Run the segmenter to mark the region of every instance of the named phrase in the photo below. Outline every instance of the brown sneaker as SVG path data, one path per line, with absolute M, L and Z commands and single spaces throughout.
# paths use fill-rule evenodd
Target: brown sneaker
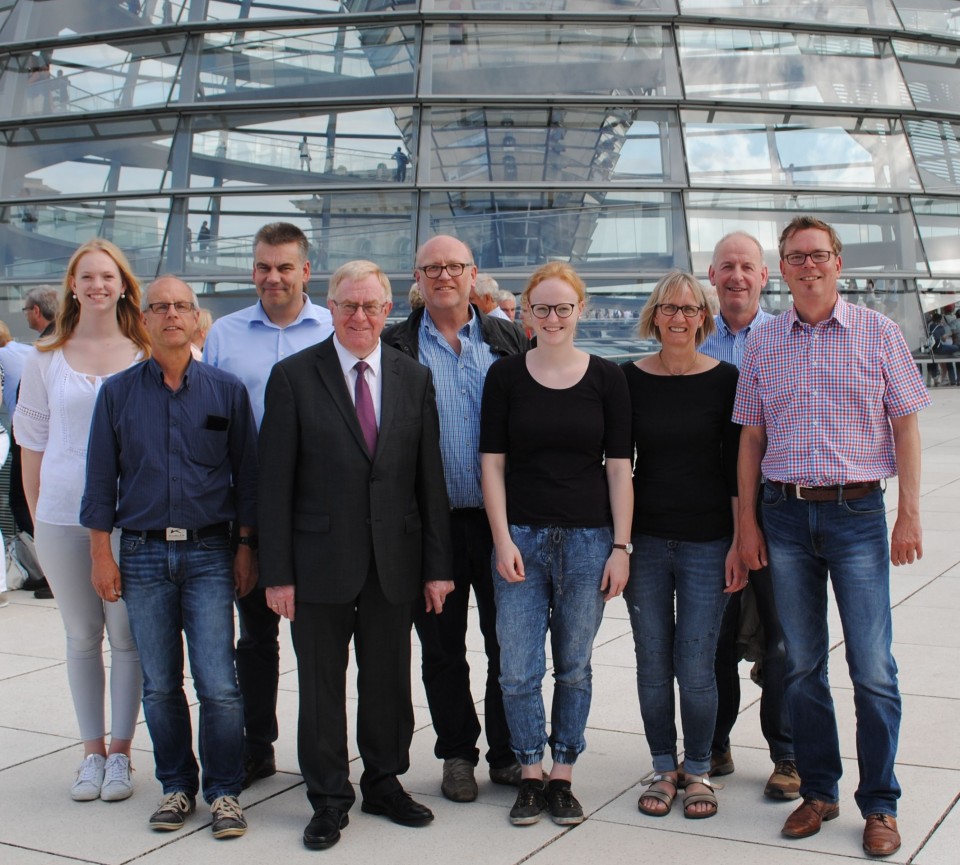
M 869 856 L 883 857 L 894 853 L 901 847 L 901 839 L 898 831 L 896 818 L 886 814 L 876 813 L 867 816 L 863 837 L 863 849 Z
M 820 830 L 822 822 L 832 820 L 839 816 L 839 804 L 827 802 L 811 798 L 805 798 L 803 802 L 789 817 L 782 828 L 782 834 L 787 837 L 796 838 L 805 838 L 817 834 Z
M 718 753 L 714 752 L 711 756 L 711 761 L 710 776 L 721 776 L 733 774 L 735 770 L 734 762 L 732 756 L 732 751 L 729 749 L 722 753 Z
M 771 799 L 783 801 L 788 800 L 795 800 L 799 798 L 800 781 L 795 762 L 791 760 L 782 760 L 777 762 L 764 790 L 764 795 Z

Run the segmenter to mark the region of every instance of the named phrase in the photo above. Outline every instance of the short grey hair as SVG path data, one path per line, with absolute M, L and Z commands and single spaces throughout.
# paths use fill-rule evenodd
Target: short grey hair
M 476 296 L 499 300 L 499 286 L 496 280 L 488 274 L 481 273 L 477 275 L 475 283 Z
M 25 308 L 35 307 L 39 309 L 43 317 L 48 320 L 55 319 L 60 304 L 59 290 L 51 286 L 37 286 L 28 290 L 23 296 L 23 303 Z

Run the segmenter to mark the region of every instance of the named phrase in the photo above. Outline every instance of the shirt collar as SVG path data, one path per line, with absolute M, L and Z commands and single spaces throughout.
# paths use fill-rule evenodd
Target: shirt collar
M 284 327 L 287 328 L 297 325 L 307 320 L 321 321 L 319 310 L 320 308 L 313 304 L 308 295 L 303 293 L 304 303 L 297 317 L 289 324 Z M 269 327 L 277 329 L 283 329 L 270 320 L 262 305 L 262 301 L 258 300 L 256 304 L 252 307 L 251 324 L 257 323 Z
M 827 324 L 832 321 L 844 328 L 849 328 L 851 321 L 851 314 L 850 309 L 851 305 L 847 302 L 838 294 L 834 308 L 830 316 L 818 324 Z M 786 314 L 790 316 L 790 326 L 791 328 L 797 325 L 804 326 L 813 326 L 808 325 L 799 318 L 794 303 Z
M 467 337 L 472 339 L 476 337 L 480 324 L 479 315 L 474 311 L 472 303 L 468 307 L 470 316 L 467 322 L 458 330 L 458 335 L 465 333 Z M 428 310 L 425 308 L 421 323 L 421 327 L 425 328 L 430 334 L 436 338 L 442 338 L 440 333 Z
M 735 336 L 736 334 L 730 330 L 722 314 L 718 313 L 715 317 L 715 321 L 718 333 L 722 336 Z M 767 315 L 758 305 L 758 309 L 755 315 L 745 328 L 740 331 L 747 334 Z
M 336 335 L 333 335 L 333 343 L 344 375 L 353 370 L 355 365 L 360 359 L 353 354 L 341 344 Z M 372 352 L 362 359 L 368 364 L 370 371 L 375 376 L 379 376 L 380 372 L 382 355 L 382 343 L 378 339 L 378 343 Z
M 153 377 L 156 383 L 162 387 L 167 387 L 164 381 L 164 374 L 162 369 L 154 357 L 152 355 L 145 363 L 145 369 L 147 373 Z M 181 389 L 190 389 L 190 378 L 196 361 L 191 357 L 183 376 L 181 383 Z

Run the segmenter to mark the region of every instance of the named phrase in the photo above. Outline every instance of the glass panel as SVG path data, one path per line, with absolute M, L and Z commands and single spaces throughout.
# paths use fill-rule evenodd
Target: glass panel
M 738 100 L 786 101 L 790 103 L 909 108 L 911 104 L 888 41 L 849 34 L 840 35 L 735 29 L 681 27 L 679 33 L 680 60 L 687 97 Z
M 516 182 L 527 184 L 543 182 L 584 181 L 645 183 L 684 182 L 684 175 L 675 114 L 671 111 L 593 107 L 535 108 L 494 106 L 465 108 L 455 107 L 434 108 L 430 115 L 429 128 L 430 152 L 425 180 L 436 182 L 467 183 Z
M 0 43 L 83 34 L 103 34 L 147 26 L 180 24 L 188 22 L 191 5 L 199 9 L 204 18 L 195 20 L 226 21 L 274 18 L 306 17 L 313 14 L 338 14 L 346 5 L 349 11 L 389 11 L 395 8 L 415 9 L 415 3 L 392 0 L 357 0 L 342 4 L 334 0 L 214 0 L 204 3 L 187 0 L 34 0 L 19 3 L 5 26 L 0 27 Z M 10 2 L 0 2 L 0 26 L 5 16 Z
M 380 108 L 363 111 L 324 112 L 263 111 L 199 116 L 193 119 L 192 153 L 189 180 L 186 176 L 172 180 L 174 187 L 211 187 L 316 185 L 323 183 L 381 183 L 402 180 L 411 184 L 415 174 L 413 158 L 417 148 L 415 140 L 404 140 L 398 122 L 413 136 L 416 127 L 411 124 L 409 109 L 400 120 L 395 110 Z
M 960 112 L 960 48 L 929 43 L 919 43 L 896 39 L 893 43 L 912 97 L 919 110 L 932 109 L 956 114 Z
M 5 250 L 3 273 L 8 278 L 38 277 L 59 280 L 62 276 L 70 256 L 80 244 L 96 236 L 109 238 L 127 253 L 135 272 L 142 278 L 150 278 L 158 272 L 159 255 L 170 206 L 168 199 L 96 200 L 71 200 L 60 197 L 43 201 L 37 196 L 30 200 L 0 208 L 0 248 Z
M 424 92 L 439 94 L 583 95 L 680 96 L 680 89 L 670 29 L 661 27 L 564 24 L 545 22 L 537 25 L 515 22 L 496 24 L 475 21 L 429 26 L 425 33 Z
M 824 2 L 810 2 L 797 4 L 796 0 L 679 0 L 681 12 L 687 14 L 725 18 L 780 21 L 791 23 L 803 23 L 853 25 L 899 29 L 900 22 L 889 0 L 842 0 L 838 3 Z
M 330 273 L 346 261 L 357 258 L 371 258 L 387 271 L 413 272 L 414 200 L 410 192 L 386 192 L 378 191 L 313 194 L 194 197 L 190 199 L 187 220 L 193 240 L 186 248 L 187 270 L 221 277 L 242 273 L 245 280 L 252 271 L 252 239 L 261 226 L 271 221 L 288 221 L 300 227 L 311 242 L 311 261 L 315 278 Z M 209 240 L 201 249 L 199 234 L 203 222 L 207 222 L 210 234 Z M 180 252 L 167 250 L 168 267 L 176 265 Z
M 690 191 L 687 195 L 687 213 L 692 254 L 695 272 L 706 274 L 715 244 L 726 234 L 735 230 L 743 230 L 756 237 L 766 251 L 766 260 L 772 276 L 779 273 L 778 239 L 781 231 L 795 216 L 804 213 L 814 214 L 833 225 L 843 242 L 843 272 L 848 275 L 852 270 L 863 276 L 926 273 L 923 254 L 908 199 L 899 196 L 842 195 L 783 193 L 756 194 Z
M 22 126 L 7 132 L 0 144 L 0 197 L 94 194 L 135 191 L 157 192 L 161 189 L 176 121 L 172 116 L 148 118 L 137 115 L 129 119 L 71 124 L 60 126 Z
M 960 202 L 941 199 L 914 199 L 913 204 L 919 229 L 931 274 L 935 276 L 955 274 L 960 270 Z
M 956 34 L 960 33 L 960 11 L 955 0 L 893 0 L 905 28 L 926 33 L 946 33 Z
M 497 269 L 535 266 L 556 258 L 587 268 L 632 271 L 641 267 L 649 272 L 688 266 L 679 198 L 677 193 L 612 191 L 605 193 L 566 191 L 552 192 L 462 190 L 458 193 L 431 195 L 429 203 L 430 232 L 455 234 L 471 247 L 480 268 L 496 273 Z
M 927 191 L 943 190 L 955 193 L 960 187 L 960 123 L 932 120 L 913 120 L 907 119 L 906 124 L 912 148 L 924 187 Z
M 61 47 L 5 57 L 0 78 L 0 104 L 10 116 L 31 116 L 138 108 L 166 104 L 177 72 L 185 42 L 183 35 L 148 41 Z
M 204 34 L 201 52 L 201 81 L 192 89 L 186 76 L 178 97 L 185 102 L 244 99 L 316 99 L 320 93 L 344 98 L 413 94 L 416 51 L 415 26 L 385 26 L 376 28 L 333 27 L 321 29 L 278 31 L 212 32 Z
M 706 111 L 684 111 L 682 115 L 687 157 L 692 185 L 813 186 L 834 189 L 849 187 L 880 189 L 916 190 L 920 185 L 899 119 L 892 118 L 823 117 L 792 114 L 764 115 Z
M 675 0 L 423 0 L 422 5 L 424 11 L 469 11 L 492 12 L 584 12 L 594 14 L 624 13 L 629 14 L 649 14 L 672 13 L 677 12 Z

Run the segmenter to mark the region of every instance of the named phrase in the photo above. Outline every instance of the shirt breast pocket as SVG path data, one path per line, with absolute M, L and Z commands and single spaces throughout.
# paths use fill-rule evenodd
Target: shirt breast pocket
M 209 467 L 218 467 L 228 456 L 228 434 L 226 430 L 218 430 L 202 429 L 197 431 L 193 444 L 192 457 L 196 463 Z

